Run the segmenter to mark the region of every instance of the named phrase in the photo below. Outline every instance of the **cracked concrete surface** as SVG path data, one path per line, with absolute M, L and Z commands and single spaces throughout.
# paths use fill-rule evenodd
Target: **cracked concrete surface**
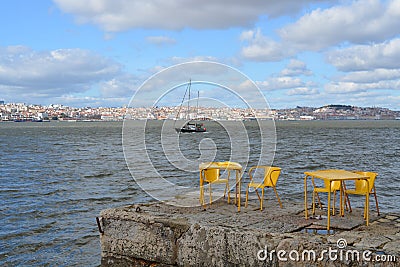
M 261 249 L 292 251 L 314 250 L 318 252 L 330 249 L 337 249 L 338 239 L 345 239 L 347 243 L 344 249 L 363 251 L 368 250 L 376 254 L 394 255 L 398 258 L 396 262 L 379 263 L 379 266 L 399 266 L 400 250 L 400 214 L 386 214 L 378 217 L 372 209 L 370 215 L 370 225 L 366 227 L 361 210 L 355 210 L 351 213 L 346 212 L 344 217 L 332 216 L 330 225 L 335 229 L 327 235 L 326 226 L 326 211 L 317 210 L 317 215 L 310 219 L 305 220 L 303 203 L 284 202 L 282 210 L 274 198 L 266 200 L 265 208 L 261 213 L 257 199 L 251 199 L 248 208 L 242 207 L 241 212 L 237 212 L 236 206 L 223 200 L 217 201 L 205 210 L 200 207 L 178 207 L 158 202 L 128 206 L 104 210 L 101 214 L 102 229 L 104 233 L 100 235 L 103 266 L 267 266 L 349 266 L 374 266 L 376 262 L 350 261 L 346 259 L 331 261 L 327 259 L 318 262 L 302 261 L 281 261 L 276 254 L 264 260 L 258 259 L 257 254 Z

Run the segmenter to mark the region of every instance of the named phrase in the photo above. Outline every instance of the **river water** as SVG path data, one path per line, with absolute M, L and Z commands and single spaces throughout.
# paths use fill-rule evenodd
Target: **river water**
M 122 144 L 122 122 L 78 122 L 18 123 L 0 123 L 0 226 L 0 265 L 13 266 L 17 265 L 30 266 L 52 265 L 59 266 L 98 266 L 100 262 L 100 244 L 95 218 L 103 209 L 152 200 L 134 181 L 126 164 Z M 276 143 L 274 165 L 281 167 L 282 171 L 278 184 L 278 190 L 282 199 L 302 201 L 303 193 L 303 172 L 330 168 L 370 170 L 379 173 L 376 183 L 380 207 L 383 212 L 400 212 L 399 196 L 400 186 L 400 121 L 289 121 L 276 123 Z M 201 155 L 192 149 L 199 146 L 202 138 L 214 139 L 217 149 L 216 160 L 228 160 L 229 152 L 229 134 L 222 134 L 217 124 L 210 124 L 207 134 L 185 134 L 179 143 L 184 157 L 195 158 Z M 173 179 L 178 179 L 185 185 L 198 184 L 198 174 L 173 169 L 165 171 L 164 175 L 170 172 Z M 152 140 L 159 132 L 160 122 L 151 122 L 146 133 L 148 140 Z M 159 165 L 164 165 L 165 157 L 149 155 L 150 160 Z M 256 122 L 247 122 L 246 129 L 251 133 L 257 131 Z M 352 198 L 352 205 L 362 206 L 362 200 L 357 200 Z M 257 151 L 257 143 L 253 143 L 250 152 Z M 147 172 L 138 165 L 134 172 Z M 187 153 L 184 146 L 190 146 L 192 153 Z M 254 165 L 254 159 L 250 156 L 249 166 Z M 144 156 L 145 152 L 138 152 L 138 157 Z M 144 122 L 135 122 L 139 126 Z M 375 208 L 371 201 L 371 208 Z

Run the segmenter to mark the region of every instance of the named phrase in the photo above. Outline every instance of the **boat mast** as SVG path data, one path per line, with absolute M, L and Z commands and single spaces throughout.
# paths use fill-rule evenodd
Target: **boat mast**
M 189 80 L 188 91 L 188 100 L 187 115 L 187 120 L 191 119 L 190 118 L 190 93 L 191 83 L 191 79 Z
M 199 109 L 199 91 L 197 91 L 197 108 L 196 115 L 196 119 L 198 119 Z
M 188 91 L 190 84 L 187 85 L 189 86 L 187 86 L 183 97 L 179 107 L 178 113 L 176 115 L 175 121 L 178 120 L 179 116 L 183 106 L 184 101 L 186 97 L 186 95 Z M 175 122 L 174 125 L 175 127 Z M 186 116 L 187 118 L 187 115 Z

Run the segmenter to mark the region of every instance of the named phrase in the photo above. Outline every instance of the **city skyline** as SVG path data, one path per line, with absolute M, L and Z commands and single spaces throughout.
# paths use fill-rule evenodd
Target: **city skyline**
M 48 104 L 55 103 L 71 106 L 127 106 L 134 93 L 153 75 L 174 65 L 192 61 L 210 61 L 230 66 L 245 75 L 257 85 L 273 109 L 289 108 L 295 106 L 311 106 L 318 107 L 334 103 L 340 103 L 357 106 L 377 106 L 400 110 L 400 2 L 396 0 L 323 1 L 309 0 L 261 1 L 230 1 L 229 6 L 223 1 L 204 1 L 196 5 L 191 1 L 174 0 L 165 2 L 149 1 L 100 0 L 83 3 L 66 0 L 46 0 L 35 2 L 24 0 L 2 2 L 0 22 L 7 26 L 0 29 L 2 40 L 0 44 L 0 100 L 7 102 L 19 102 Z M 225 95 L 205 87 L 203 96 L 210 95 L 217 100 Z M 184 77 L 195 80 L 199 77 Z M 150 90 L 149 95 L 157 93 Z
M 8 104 L 13 105 L 17 105 L 19 104 L 27 106 L 32 106 L 51 107 L 49 106 L 67 107 L 76 109 L 87 108 L 124 108 L 131 107 L 127 104 L 119 106 L 97 106 L 99 107 L 91 106 L 70 106 L 65 104 L 57 103 L 44 104 L 42 103 L 32 103 L 19 101 L 15 102 L 8 102 L 0 99 L 0 105 L 6 105 Z M 345 106 L 363 108 L 381 108 L 388 109 L 394 111 L 400 111 L 400 107 L 397 109 L 392 109 L 388 107 L 375 105 L 367 106 L 355 105 L 351 105 L 344 103 L 330 103 L 324 105 L 316 106 L 312 106 L 300 105 L 290 106 L 282 108 L 275 108 L 269 107 L 269 109 L 274 110 L 290 109 L 297 108 L 321 108 L 329 106 Z M 173 107 L 177 108 L 181 105 L 170 105 L 162 105 L 146 106 L 134 107 L 137 108 L 152 108 Z M 220 108 L 247 109 L 235 106 L 226 106 L 224 107 L 219 107 Z M 204 108 L 218 108 L 218 107 L 203 105 L 199 105 L 199 107 Z M 196 107 L 191 106 L 191 109 L 196 109 Z M 191 100 L 193 103 L 197 100 Z M 182 108 L 186 108 L 187 103 L 186 105 Z M 250 109 L 253 107 L 247 107 Z M 253 108 L 254 110 L 258 108 Z
M 265 120 L 333 120 L 400 120 L 400 111 L 394 111 L 387 108 L 377 107 L 361 107 L 345 105 L 329 105 L 317 108 L 313 107 L 298 107 L 286 109 L 273 109 L 265 108 L 261 109 L 245 108 L 223 107 L 224 108 L 198 106 L 188 110 L 184 107 L 180 106 L 160 107 L 81 107 L 81 108 L 65 106 L 56 104 L 47 106 L 35 105 L 28 105 L 21 103 L 11 103 L 5 104 L 0 102 L 0 121 L 14 121 L 18 122 L 29 121 L 42 122 L 43 120 L 80 121 L 121 121 L 126 119 L 131 120 L 223 120 L 252 120 L 256 119 Z

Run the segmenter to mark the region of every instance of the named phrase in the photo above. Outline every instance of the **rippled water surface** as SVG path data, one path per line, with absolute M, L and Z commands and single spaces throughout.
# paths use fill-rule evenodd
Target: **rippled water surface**
M 0 181 L 0 265 L 57 265 L 96 266 L 100 264 L 100 244 L 95 219 L 102 209 L 151 200 L 149 196 L 138 188 L 131 176 L 125 162 L 122 146 L 122 123 L 116 122 L 82 123 L 52 122 L 50 123 L 0 123 Z M 371 170 L 379 173 L 376 185 L 381 209 L 385 212 L 393 211 L 400 212 L 399 198 L 400 182 L 400 164 L 398 158 L 400 154 L 400 121 L 313 121 L 309 122 L 277 122 L 275 158 L 274 165 L 281 167 L 282 171 L 278 186 L 278 190 L 282 198 L 302 201 L 303 179 L 303 171 L 331 168 Z M 228 134 L 222 133 L 218 125 L 210 124 L 207 134 L 188 134 L 181 136 L 179 143 L 184 155 L 192 160 L 201 155 L 197 150 L 203 138 L 215 139 L 217 160 L 229 160 L 230 147 Z M 197 174 L 172 170 L 171 176 L 183 183 L 192 184 L 198 182 Z M 251 140 L 251 152 L 258 151 L 257 140 L 259 136 L 255 122 L 250 122 L 245 125 Z M 158 151 L 157 142 L 161 121 L 149 124 L 146 139 L 154 140 L 154 151 Z M 149 154 L 150 159 L 160 166 L 168 166 L 165 157 Z M 256 159 L 250 157 L 249 165 L 255 164 Z M 167 174 L 170 170 L 163 169 L 159 171 Z M 188 149 L 194 152 L 188 154 Z

